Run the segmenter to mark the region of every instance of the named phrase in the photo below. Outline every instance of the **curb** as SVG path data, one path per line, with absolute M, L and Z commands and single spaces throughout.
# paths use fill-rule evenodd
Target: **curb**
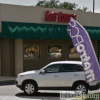
M 0 85 L 7 84 L 9 84 L 12 83 L 10 84 L 14 83 L 15 85 L 15 80 L 7 80 L 3 81 L 0 81 Z

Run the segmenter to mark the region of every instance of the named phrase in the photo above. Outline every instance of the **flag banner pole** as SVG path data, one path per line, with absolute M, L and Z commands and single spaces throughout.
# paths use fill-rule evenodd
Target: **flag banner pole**
M 91 82 L 98 81 L 100 80 L 100 69 L 99 65 L 94 49 L 90 38 L 88 33 L 84 27 L 82 25 L 72 18 L 71 18 L 68 24 L 67 28 L 67 32 L 69 35 L 72 41 L 76 51 L 80 57 L 81 61 L 82 61 L 82 65 L 84 69 L 85 76 L 85 80 L 89 83 Z

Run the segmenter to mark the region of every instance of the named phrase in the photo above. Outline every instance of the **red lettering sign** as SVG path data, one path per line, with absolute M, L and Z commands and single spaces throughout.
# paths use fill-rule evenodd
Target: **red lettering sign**
M 69 22 L 69 21 L 71 17 L 75 19 L 76 21 L 76 15 L 74 14 L 63 14 L 62 12 L 56 13 L 51 13 L 48 11 L 46 11 L 45 16 L 45 21 L 52 21 L 65 22 Z

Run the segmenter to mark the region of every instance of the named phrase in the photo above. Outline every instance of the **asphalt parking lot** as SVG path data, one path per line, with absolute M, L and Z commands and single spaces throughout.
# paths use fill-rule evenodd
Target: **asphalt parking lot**
M 4 84 L 0 84 L 0 100 L 60 100 L 60 91 L 44 91 L 42 90 L 38 92 L 35 96 L 26 96 L 23 91 L 22 91 L 18 88 L 16 87 L 14 83 L 7 83 L 9 84 L 6 83 Z M 100 93 L 100 88 L 99 90 L 93 91 L 89 91 L 89 93 Z

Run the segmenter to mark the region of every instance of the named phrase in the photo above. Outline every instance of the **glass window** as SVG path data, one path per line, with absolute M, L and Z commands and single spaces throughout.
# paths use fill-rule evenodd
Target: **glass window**
M 58 59 L 62 57 L 62 45 L 48 45 L 48 58 L 53 59 L 57 59 L 58 57 Z
M 76 65 L 77 71 L 84 71 L 83 67 L 80 65 Z
M 39 45 L 24 45 L 24 60 L 35 59 L 39 59 L 40 55 L 39 54 Z
M 61 72 L 75 72 L 76 70 L 76 68 L 74 64 L 63 64 L 61 68 Z
M 69 58 L 79 58 L 79 56 L 76 51 L 73 45 L 70 45 L 69 48 Z
M 61 68 L 61 72 L 75 72 L 84 71 L 82 66 L 81 65 L 73 64 L 63 64 Z
M 45 70 L 45 73 L 54 73 L 59 72 L 60 64 L 53 64 L 55 65 L 51 65 L 43 70 Z

